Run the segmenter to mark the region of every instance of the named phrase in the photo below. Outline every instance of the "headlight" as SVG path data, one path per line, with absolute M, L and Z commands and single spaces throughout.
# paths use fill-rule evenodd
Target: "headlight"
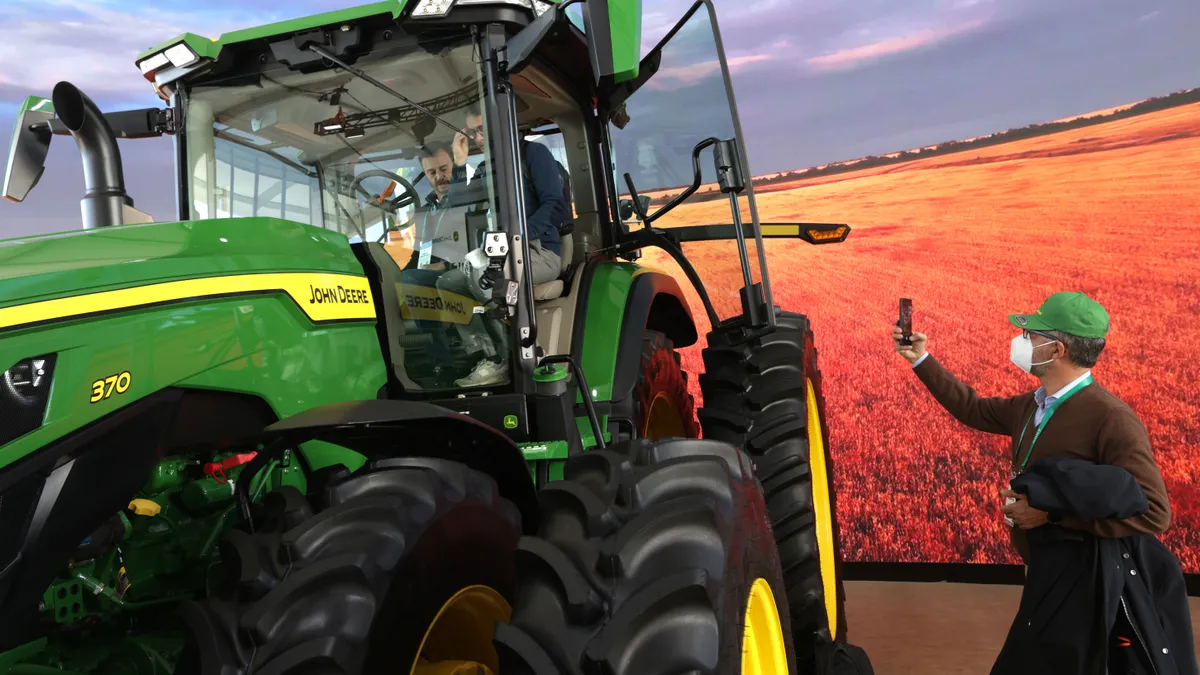
M 441 17 L 446 15 L 454 4 L 454 0 L 421 0 L 414 9 L 412 17 Z
M 48 403 L 56 355 L 51 354 L 23 359 L 0 374 L 0 446 L 41 427 Z
M 194 63 L 199 60 L 199 56 L 185 43 L 181 42 L 167 49 L 164 53 L 168 60 L 176 67 L 185 67 Z
M 551 7 L 549 3 L 538 0 L 421 0 L 413 10 L 412 17 L 417 18 L 432 18 L 445 16 L 453 6 L 482 5 L 508 5 L 531 9 L 539 16 Z

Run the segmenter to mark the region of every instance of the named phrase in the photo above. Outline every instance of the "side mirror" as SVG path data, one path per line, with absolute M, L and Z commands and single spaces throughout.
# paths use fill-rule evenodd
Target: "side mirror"
M 623 221 L 630 220 L 639 212 L 647 212 L 650 205 L 651 198 L 644 195 L 639 195 L 638 198 L 640 209 L 636 208 L 633 199 L 623 199 L 619 200 L 619 215 Z
M 52 136 L 50 124 L 55 114 L 54 107 L 50 99 L 30 96 L 24 101 L 18 113 L 4 176 L 2 197 L 11 202 L 22 202 L 44 174 L 45 163 Z

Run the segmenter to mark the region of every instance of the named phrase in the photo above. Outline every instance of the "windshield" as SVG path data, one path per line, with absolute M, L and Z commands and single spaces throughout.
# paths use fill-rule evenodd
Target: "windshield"
M 371 83 L 338 68 L 302 75 L 281 66 L 250 76 L 243 75 L 189 89 L 185 135 L 188 159 L 188 190 L 192 219 L 259 216 L 282 218 L 338 231 L 350 237 L 385 242 L 385 229 L 405 225 L 432 191 L 418 155 L 424 146 L 451 145 L 454 134 L 445 125 Z M 481 99 L 482 82 L 472 43 L 466 38 L 431 53 L 417 45 L 382 51 L 360 59 L 354 66 L 461 129 L 468 106 Z M 490 199 L 486 191 L 476 196 L 482 201 Z
M 352 66 L 386 88 L 336 66 L 306 75 L 281 66 L 189 88 L 185 132 L 187 189 L 192 219 L 274 217 L 334 230 L 354 241 L 381 245 L 385 252 L 385 299 L 399 326 L 401 350 L 393 348 L 393 365 L 406 388 L 422 390 L 507 383 L 507 364 L 502 364 L 507 325 L 482 313 L 490 294 L 478 282 L 487 261 L 468 254 L 482 247 L 486 232 L 497 230 L 493 181 L 474 171 L 489 154 L 478 132 L 483 85 L 475 44 L 466 38 L 394 47 L 358 59 Z

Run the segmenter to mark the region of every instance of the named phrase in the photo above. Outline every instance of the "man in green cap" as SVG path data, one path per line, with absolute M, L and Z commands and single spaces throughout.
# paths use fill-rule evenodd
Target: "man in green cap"
M 1104 347 L 1110 316 L 1100 304 L 1081 292 L 1062 292 L 1051 295 L 1034 314 L 1010 314 L 1009 321 L 1021 331 L 1010 344 L 1010 359 L 1018 368 L 1038 378 L 1040 385 L 1036 390 L 1011 397 L 982 397 L 958 379 L 928 353 L 928 336 L 913 331 L 910 345 L 901 344 L 902 332 L 898 326 L 892 330 L 896 351 L 913 364 L 915 374 L 950 414 L 970 428 L 1011 437 L 1013 477 L 1040 458 L 1067 457 L 1122 467 L 1135 477 L 1146 493 L 1150 510 L 1136 518 L 1083 521 L 1070 515 L 1049 514 L 1030 507 L 1025 496 L 1006 489 L 999 492 L 1007 501 L 1002 511 L 1011 527 L 1011 542 L 1027 565 L 1030 558 L 1026 531 L 1051 522 L 1102 537 L 1117 538 L 1140 534 L 1158 534 L 1166 531 L 1172 515 L 1163 479 L 1152 453 L 1147 431 L 1130 407 L 1093 380 L 1091 371 Z

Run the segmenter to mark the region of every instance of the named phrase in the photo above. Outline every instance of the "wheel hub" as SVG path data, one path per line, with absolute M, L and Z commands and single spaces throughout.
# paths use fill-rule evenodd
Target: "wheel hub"
M 477 585 L 463 588 L 448 600 L 434 618 L 422 641 L 417 661 L 410 668 L 409 675 L 495 675 L 499 670 L 499 661 L 492 639 L 496 623 L 511 620 L 511 607 L 499 592 L 487 586 Z
M 670 396 L 665 392 L 659 392 L 652 401 L 647 416 L 643 436 L 651 441 L 670 437 L 683 437 L 687 436 L 683 421 Z
M 752 585 L 747 605 L 742 645 L 742 662 L 741 675 L 778 675 L 788 672 L 787 656 L 781 622 L 776 603 L 771 588 L 766 580 L 758 577 Z
M 830 496 L 822 422 L 817 403 L 815 389 L 811 379 L 807 379 L 807 393 L 806 397 L 809 462 L 812 480 L 813 506 L 825 606 L 831 638 L 836 639 L 838 622 L 837 607 L 836 572 L 834 563 L 835 553 Z

